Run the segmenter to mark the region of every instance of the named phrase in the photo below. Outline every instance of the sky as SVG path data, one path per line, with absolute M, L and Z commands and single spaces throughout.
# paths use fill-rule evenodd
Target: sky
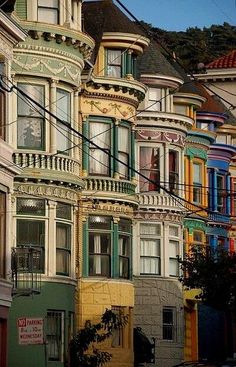
M 170 31 L 185 31 L 187 28 L 196 26 L 200 28 L 211 26 L 213 24 L 219 25 L 225 22 L 235 26 L 236 24 L 236 0 L 120 0 L 124 6 L 128 8 L 138 20 L 142 20 L 153 25 L 155 27 Z M 116 5 L 118 5 L 115 0 L 113 0 Z

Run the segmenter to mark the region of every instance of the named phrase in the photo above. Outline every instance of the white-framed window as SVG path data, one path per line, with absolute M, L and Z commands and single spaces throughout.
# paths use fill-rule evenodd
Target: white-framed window
M 101 216 L 90 216 L 89 219 L 89 275 L 94 276 L 101 276 L 110 277 L 111 275 L 111 222 L 111 217 Z
M 160 111 L 162 110 L 162 106 L 161 89 L 155 88 L 149 88 L 148 95 L 148 105 L 146 108 L 147 111 Z
M 41 85 L 31 84 L 18 83 L 18 88 L 35 100 L 38 103 L 42 106 L 42 109 L 40 108 L 31 101 L 18 92 L 17 103 L 17 147 L 23 149 L 34 149 L 43 150 L 45 143 L 45 129 L 44 112 L 43 108 L 45 105 L 45 95 L 44 86 Z
M 186 105 L 178 104 L 174 104 L 174 111 L 176 114 L 187 115 L 187 110 Z
M 163 340 L 169 341 L 173 341 L 175 340 L 175 336 L 176 324 L 175 326 L 176 320 L 176 309 L 173 307 L 164 307 L 162 311 L 162 336 Z
M 57 122 L 56 126 L 57 132 L 57 151 L 64 154 L 68 155 L 71 144 L 71 140 L 72 140 L 70 132 L 71 120 L 71 93 L 63 89 L 59 88 L 57 88 L 57 96 L 56 107 L 57 105 L 56 113 L 57 117 L 64 122 L 67 126 L 63 125 L 58 119 Z
M 225 176 L 221 175 L 217 175 L 217 210 L 222 213 L 224 210 L 224 206 L 225 188 Z
M 173 225 L 169 225 L 169 276 L 178 277 L 179 275 L 179 266 L 178 257 L 180 254 L 180 241 L 179 236 L 180 228 L 177 226 Z
M 139 176 L 139 188 L 140 192 L 146 192 L 153 191 L 160 192 L 160 152 L 158 147 L 146 146 L 140 146 L 139 161 L 139 172 L 146 177 Z
M 200 204 L 202 201 L 202 165 L 199 163 L 193 163 L 193 203 L 198 204 Z
M 130 277 L 130 267 L 131 245 L 131 221 L 126 219 L 121 218 L 118 224 L 118 235 L 119 257 L 119 276 L 120 278 L 129 279 Z
M 124 178 L 128 179 L 129 175 L 129 167 L 128 169 L 129 163 L 129 154 L 130 150 L 129 137 L 129 133 L 130 131 L 127 127 L 123 126 L 119 126 L 118 133 L 118 159 L 123 162 L 125 163 L 125 165 L 119 162 L 118 167 L 118 171 L 120 178 Z
M 32 269 L 36 271 L 44 272 L 45 268 L 45 219 L 46 211 L 45 200 L 41 199 L 37 199 L 17 198 L 16 209 L 17 216 L 16 229 L 16 247 L 31 247 L 37 249 L 38 251 L 33 259 Z
M 161 224 L 157 223 L 140 223 L 140 274 L 146 274 L 161 275 Z
M 90 132 L 89 135 L 90 139 L 97 145 L 104 149 L 107 153 L 107 154 L 101 150 L 97 148 L 92 144 L 90 145 L 89 156 L 89 173 L 92 175 L 99 175 L 110 176 L 110 161 L 109 154 L 111 150 L 111 131 L 110 126 L 108 123 L 96 121 L 91 121 L 89 125 Z
M 107 62 L 106 68 L 107 72 L 107 76 L 115 77 L 116 78 L 121 78 L 122 76 L 122 51 L 117 49 L 108 49 L 106 50 Z
M 56 215 L 57 219 L 56 220 L 56 275 L 63 275 L 70 276 L 71 256 L 71 247 L 72 237 L 71 228 L 72 230 L 71 221 L 71 205 L 59 202 L 57 202 Z
M 41 22 L 53 24 L 59 24 L 59 0 L 38 0 L 38 21 Z
M 47 357 L 48 361 L 56 361 L 63 362 L 64 360 L 64 332 L 65 332 L 64 328 L 65 318 L 64 313 L 63 311 L 49 310 L 47 311 L 46 322 L 46 331 L 47 353 Z

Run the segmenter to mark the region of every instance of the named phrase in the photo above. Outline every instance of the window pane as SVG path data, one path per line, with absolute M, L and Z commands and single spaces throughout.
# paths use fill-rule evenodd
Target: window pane
M 108 65 L 121 65 L 121 50 L 107 50 L 107 53 Z
M 35 215 L 44 216 L 45 214 L 45 200 L 37 199 L 17 198 L 17 214 L 28 215 Z
M 141 256 L 160 256 L 160 239 L 155 239 L 157 240 L 151 239 L 142 239 L 141 242 Z
M 124 219 L 120 219 L 120 221 L 118 223 L 118 230 L 124 232 L 131 233 L 131 221 L 129 220 Z
M 45 224 L 43 221 L 23 220 L 17 220 L 17 246 L 44 246 L 45 242 Z
M 175 257 L 179 254 L 178 253 L 179 242 L 177 241 L 170 240 L 169 245 L 169 253 L 170 257 Z
M 98 254 L 102 253 L 103 254 L 109 254 L 110 252 L 110 247 L 111 237 L 110 233 L 101 234 L 91 233 L 89 235 L 89 249 L 90 253 Z
M 194 183 L 200 183 L 201 185 L 201 165 L 199 164 L 193 164 L 193 171 L 194 175 L 193 179 Z
M 159 224 L 141 224 L 140 227 L 140 234 L 157 235 L 161 235 L 161 225 Z
M 140 259 L 141 262 L 140 267 L 141 265 L 140 272 L 142 274 L 153 274 L 160 275 L 160 259 L 158 258 L 150 258 L 146 257 Z
M 172 236 L 178 237 L 179 235 L 179 227 L 173 226 L 169 226 L 169 235 Z
M 40 149 L 42 149 L 44 144 L 43 125 L 43 120 L 39 118 L 22 117 L 18 117 L 17 124 L 17 144 L 19 148 Z
M 144 192 L 147 191 L 159 191 L 160 187 L 160 181 L 159 158 L 159 149 L 148 147 L 141 147 L 140 150 L 140 173 L 144 175 L 148 179 L 144 179 L 146 178 L 140 176 L 139 181 L 140 179 L 140 191 Z
M 110 162 L 109 155 L 101 150 L 96 148 L 92 144 L 90 145 L 89 168 L 90 174 L 96 174 L 109 175 L 110 171 Z M 98 145 L 109 153 L 111 146 L 111 136 L 110 125 L 105 123 L 95 122 L 90 122 L 90 138 L 94 143 Z
M 64 316 L 62 312 L 52 311 L 48 311 L 47 313 L 46 328 L 47 352 L 48 360 L 51 361 L 62 361 L 63 341 L 63 334 L 62 330 L 63 324 L 63 316 Z
M 89 228 L 92 229 L 111 229 L 111 219 L 110 217 L 102 216 L 90 216 L 89 219 Z
M 57 248 L 56 255 L 56 274 L 70 275 L 69 274 L 70 264 L 70 252 L 58 249 Z
M 163 339 L 166 340 L 174 340 L 174 311 L 175 310 L 166 308 L 167 309 L 163 309 Z
M 68 123 L 70 123 L 70 93 L 66 91 L 61 89 L 57 89 L 57 105 L 56 114 L 58 118 Z
M 106 255 L 89 255 L 89 275 L 94 275 L 110 277 L 110 256 Z
M 57 247 L 68 249 L 70 249 L 71 245 L 70 230 L 71 229 L 70 226 L 62 223 L 57 223 L 56 226 L 56 241 Z
M 18 106 L 18 116 L 40 117 L 44 114 L 44 110 L 39 108 L 39 107 L 32 102 L 30 101 L 19 92 L 18 93 L 18 98 L 17 102 Z M 44 86 L 26 84 L 18 83 L 18 88 L 23 91 L 26 95 L 28 95 L 34 100 L 41 105 L 44 106 Z
M 60 202 L 57 202 L 56 212 L 56 216 L 57 218 L 61 218 L 69 220 L 71 220 L 71 205 Z

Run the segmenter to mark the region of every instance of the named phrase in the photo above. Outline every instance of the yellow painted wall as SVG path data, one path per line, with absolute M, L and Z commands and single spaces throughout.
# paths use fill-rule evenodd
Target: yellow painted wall
M 134 288 L 132 283 L 109 280 L 93 280 L 81 279 L 79 285 L 79 290 L 80 292 L 77 313 L 77 317 L 78 327 L 83 327 L 86 320 L 90 320 L 93 322 L 99 322 L 102 315 L 107 307 L 109 310 L 112 306 L 116 306 L 124 307 L 124 314 L 129 316 L 129 320 L 123 331 L 123 346 L 117 348 L 111 347 L 111 339 L 107 340 L 104 344 L 99 344 L 98 349 L 107 351 L 113 355 L 110 363 L 105 365 L 108 367 L 133 367 L 133 317 L 134 295 Z
M 195 309 L 185 307 L 185 340 L 184 357 L 185 361 L 197 361 L 198 359 L 198 348 L 197 321 L 197 310 Z

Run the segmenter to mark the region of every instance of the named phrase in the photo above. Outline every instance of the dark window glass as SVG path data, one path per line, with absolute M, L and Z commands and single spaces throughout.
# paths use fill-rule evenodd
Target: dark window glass
M 46 324 L 46 330 L 47 352 L 47 357 L 49 361 L 58 361 L 63 362 L 63 358 L 64 338 L 63 332 L 64 324 L 64 312 L 54 311 L 48 311 L 47 313 Z
M 45 214 L 45 200 L 39 199 L 17 198 L 17 214 L 22 215 L 31 215 L 44 216 Z

